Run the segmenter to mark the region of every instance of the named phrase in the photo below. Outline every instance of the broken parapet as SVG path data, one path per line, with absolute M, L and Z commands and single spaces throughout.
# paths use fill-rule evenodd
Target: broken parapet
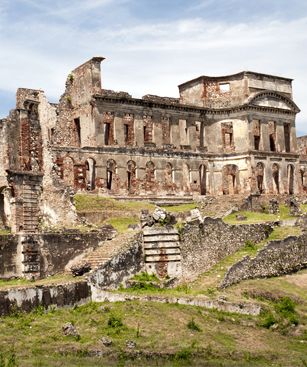
M 293 236 L 288 237 L 282 240 L 277 240 L 269 242 L 264 248 L 260 250 L 254 258 L 247 256 L 240 261 L 231 266 L 227 272 L 221 285 L 221 288 L 225 288 L 234 284 L 241 282 L 242 280 L 260 278 L 279 276 L 291 273 L 307 267 L 307 234 L 305 233 L 302 235 L 297 237 Z

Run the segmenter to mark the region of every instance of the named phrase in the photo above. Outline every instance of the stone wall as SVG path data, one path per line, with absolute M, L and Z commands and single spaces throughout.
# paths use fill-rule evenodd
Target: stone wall
M 21 262 L 21 254 L 22 253 L 18 254 L 18 235 L 2 235 L 0 238 L 0 278 L 8 278 L 15 277 L 21 275 L 21 268 L 20 270 Z
M 244 246 L 247 240 L 257 243 L 268 237 L 272 231 L 272 227 L 268 224 L 238 225 L 230 225 L 226 224 L 220 219 L 215 219 L 207 217 L 203 223 L 196 222 L 186 224 L 181 234 L 181 254 L 183 279 L 188 280 L 194 279 L 200 274 L 209 270 L 222 259 Z
M 72 306 L 90 301 L 91 297 L 90 288 L 86 282 L 80 282 L 70 283 L 58 285 L 46 285 L 23 288 L 13 288 L 6 290 L 0 290 L 0 316 L 8 315 L 17 311 L 21 311 L 28 312 L 42 305 L 46 309 L 50 306 L 55 306 L 59 307 L 68 306 Z
M 221 286 L 222 289 L 246 279 L 262 278 L 267 277 L 278 276 L 294 272 L 307 267 L 307 233 L 306 233 L 298 237 L 291 236 L 283 240 L 273 241 L 269 242 L 264 248 L 260 250 L 254 258 L 247 256 L 230 268 L 226 274 Z
M 69 266 L 69 264 L 80 259 L 90 252 L 98 247 L 102 242 L 112 238 L 116 232 L 112 227 L 106 226 L 99 231 L 83 233 L 76 230 L 72 232 L 62 233 L 50 233 L 27 235 L 12 235 L 0 236 L 0 278 L 6 279 L 26 276 L 30 278 L 34 273 L 36 277 L 44 277 L 58 273 L 64 272 Z
M 115 288 L 129 278 L 143 269 L 144 263 L 142 245 L 142 235 L 140 232 L 122 248 L 120 252 L 93 273 L 88 279 L 90 286 L 91 284 L 93 295 L 97 289 Z

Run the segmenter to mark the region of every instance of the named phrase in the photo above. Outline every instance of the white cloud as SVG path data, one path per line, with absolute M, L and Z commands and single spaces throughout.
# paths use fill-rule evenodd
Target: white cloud
M 225 75 L 244 70 L 250 70 L 295 78 L 294 87 L 295 100 L 302 110 L 298 118 L 298 129 L 307 133 L 304 123 L 307 119 L 307 90 L 304 85 L 307 77 L 307 18 L 280 21 L 268 18 L 250 22 L 242 21 L 235 24 L 205 20 L 200 17 L 186 17 L 178 20 L 159 22 L 137 20 L 127 11 L 124 18 L 111 25 L 104 20 L 94 15 L 106 6 L 108 22 L 116 16 L 117 8 L 109 9 L 110 5 L 128 3 L 128 0 L 96 0 L 86 1 L 76 0 L 69 3 L 65 1 L 62 9 L 58 5 L 63 2 L 56 1 L 54 8 L 50 10 L 46 1 L 23 0 L 34 6 L 40 6 L 39 11 L 48 14 L 55 13 L 64 21 L 56 23 L 51 15 L 51 22 L 46 22 L 46 18 L 39 20 L 37 13 L 35 22 L 26 22 L 21 19 L 13 25 L 2 23 L 0 35 L 0 46 L 3 51 L 0 56 L 0 77 L 2 89 L 13 90 L 20 86 L 44 89 L 53 100 L 59 97 L 63 90 L 66 76 L 69 71 L 91 57 L 101 55 L 107 58 L 102 65 L 104 86 L 109 89 L 125 90 L 138 97 L 148 93 L 163 95 L 177 96 L 177 85 L 199 75 Z M 77 25 L 76 19 L 85 12 L 93 13 L 94 28 L 89 21 L 84 27 Z M 121 6 L 119 11 L 126 11 Z

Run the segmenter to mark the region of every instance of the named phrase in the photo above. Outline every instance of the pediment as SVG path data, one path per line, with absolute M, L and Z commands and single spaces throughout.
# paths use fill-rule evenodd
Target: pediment
M 265 107 L 292 111 L 296 113 L 300 111 L 296 104 L 289 98 L 279 93 L 273 91 L 271 92 L 264 91 L 266 92 L 261 92 L 254 94 L 248 98 L 247 102 L 249 105 Z

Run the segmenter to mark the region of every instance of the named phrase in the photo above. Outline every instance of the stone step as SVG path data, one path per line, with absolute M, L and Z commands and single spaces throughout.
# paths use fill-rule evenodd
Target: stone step
M 95 250 L 88 255 L 84 260 L 90 264 L 92 269 L 96 269 L 102 265 L 109 260 L 119 252 L 127 243 L 130 240 L 134 237 L 136 233 L 135 231 L 132 231 L 121 234 L 117 236 L 111 240 L 105 241 Z

